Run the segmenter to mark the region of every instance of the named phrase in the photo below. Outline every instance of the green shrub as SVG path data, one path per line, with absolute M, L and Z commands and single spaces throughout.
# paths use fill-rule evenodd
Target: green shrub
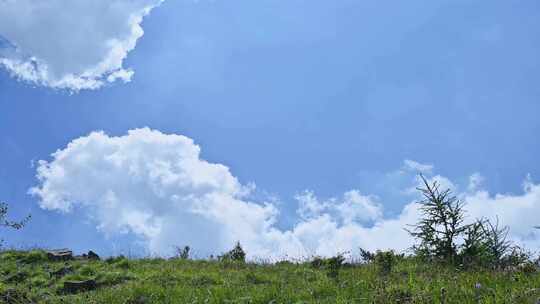
M 46 287 L 49 283 L 50 281 L 46 278 L 42 276 L 35 276 L 37 277 L 33 277 L 30 281 L 31 286 L 39 288 L 44 287 Z
M 184 260 L 186 260 L 190 258 L 190 247 L 188 246 L 184 246 L 183 248 L 179 247 L 176 247 L 176 256 L 174 257 Z
M 115 267 L 116 266 L 119 268 L 124 269 L 128 269 L 130 266 L 129 260 L 125 258 L 115 263 Z
M 310 263 L 312 268 L 318 269 L 324 266 L 325 262 L 326 261 L 322 258 L 317 256 L 313 258 Z
M 21 262 L 29 264 L 44 262 L 48 260 L 45 252 L 40 250 L 35 250 L 28 252 L 21 260 Z
M 103 273 L 99 273 L 96 277 L 96 280 L 99 285 L 106 286 L 110 286 L 119 284 L 129 280 L 135 279 L 133 275 L 121 272 L 101 272 Z
M 528 261 L 526 262 L 524 262 L 518 265 L 518 270 L 526 274 L 530 274 L 535 273 L 538 271 L 538 267 L 535 263 Z
M 531 260 L 531 253 L 528 252 L 524 249 L 518 246 L 514 246 L 509 253 L 502 257 L 500 264 L 505 267 L 516 267 L 525 263 L 532 263 Z
M 341 254 L 337 254 L 339 255 L 327 259 L 325 263 L 327 268 L 327 276 L 333 279 L 337 279 L 339 275 L 340 270 L 344 264 L 345 259 L 343 255 Z
M 9 283 L 13 283 L 17 284 L 21 283 L 25 281 L 29 278 L 30 274 L 28 271 L 23 269 L 24 270 L 18 270 L 17 272 L 9 274 L 9 275 L 4 278 L 4 282 Z
M 97 273 L 96 269 L 89 265 L 84 265 L 79 269 L 79 273 L 84 276 L 92 276 L 96 274 Z
M 245 262 L 246 253 L 245 252 L 241 246 L 242 245 L 238 242 L 237 242 L 234 248 L 228 252 L 218 257 L 221 261 Z
M 310 263 L 312 268 L 318 269 L 322 269 L 326 270 L 326 273 L 329 278 L 336 279 L 338 278 L 340 269 L 344 266 L 345 258 L 342 253 L 335 256 L 328 258 L 314 257 Z
M 386 275 L 390 274 L 398 260 L 398 257 L 393 250 L 386 251 L 382 251 L 378 250 L 375 254 L 373 259 L 379 273 L 379 274 Z
M 120 256 L 114 257 L 110 257 L 105 260 L 106 263 L 122 269 L 128 269 L 129 267 L 129 261 L 125 256 L 121 255 Z
M 483 227 L 483 221 L 478 221 L 470 225 L 469 225 L 464 233 L 464 242 L 461 247 L 461 250 L 459 256 L 462 265 L 467 268 L 485 266 L 490 263 L 490 256 L 488 252 L 488 248 L 485 241 L 486 236 Z
M 126 257 L 122 255 L 118 255 L 120 256 L 113 257 L 109 257 L 104 261 L 108 264 L 114 264 L 123 260 L 126 260 Z

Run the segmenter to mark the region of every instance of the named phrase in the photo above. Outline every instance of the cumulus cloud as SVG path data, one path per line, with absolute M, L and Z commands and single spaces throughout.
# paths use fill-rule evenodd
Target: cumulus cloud
M 425 188 L 424 181 L 420 175 L 424 176 L 425 180 L 431 185 L 435 182 L 439 185 L 440 189 L 449 189 L 455 192 L 458 190 L 456 185 L 448 178 L 440 175 L 433 175 L 434 166 L 430 164 L 424 164 L 411 160 L 404 160 L 404 161 L 401 173 L 413 173 L 415 181 L 414 185 L 404 190 L 403 193 L 408 194 L 414 194 L 418 192 L 418 188 Z M 475 174 L 470 177 L 470 187 L 472 187 L 474 182 L 480 183 L 481 175 Z
M 307 220 L 319 217 L 324 214 L 328 214 L 344 223 L 352 223 L 356 222 L 365 223 L 371 223 L 382 218 L 382 208 L 381 204 L 377 202 L 377 198 L 372 196 L 364 196 L 357 190 L 352 190 L 345 193 L 342 198 L 332 198 L 326 201 L 320 201 L 312 191 L 305 191 L 295 197 L 299 204 L 297 212 L 302 219 Z
M 510 226 L 510 237 L 527 248 L 536 250 L 540 245 L 539 232 L 532 228 L 540 223 L 540 184 L 535 184 L 528 178 L 523 182 L 522 193 L 518 194 L 491 194 L 485 190 L 479 190 L 463 195 L 462 199 L 465 201 L 469 218 L 487 218 L 493 221 L 499 220 L 501 224 Z
M 298 201 L 297 223 L 289 229 L 281 229 L 275 224 L 280 212 L 274 203 L 251 200 L 253 186 L 241 184 L 225 165 L 208 163 L 200 157 L 200 149 L 190 138 L 143 128 L 129 131 L 127 135 L 114 137 L 99 131 L 74 140 L 64 148 L 54 153 L 51 161 L 40 161 L 37 171 L 38 185 L 29 191 L 38 197 L 41 208 L 70 214 L 81 213 L 89 217 L 104 234 L 130 233 L 138 237 L 151 252 L 166 255 L 171 252 L 171 246 L 188 244 L 202 255 L 218 253 L 228 249 L 238 240 L 244 245 L 250 257 L 280 258 L 285 256 L 299 258 L 314 255 L 333 255 L 340 252 L 357 252 L 359 247 L 371 250 L 392 248 L 403 251 L 414 243 L 404 228 L 409 224 L 414 224 L 419 218 L 418 205 L 413 202 L 405 204 L 400 214 L 394 217 L 385 216 L 382 203 L 377 196 L 363 194 L 358 190 L 352 190 L 333 198 L 321 199 L 312 191 L 301 192 L 294 198 Z M 537 239 L 531 228 L 537 223 L 534 215 L 540 211 L 540 186 L 527 179 L 522 194 L 512 195 L 490 194 L 483 190 L 468 191 L 457 194 L 468 203 L 469 218 L 500 216 L 501 222 L 510 225 L 513 238 L 534 245 Z M 411 184 L 418 183 L 412 173 Z
M 137 41 L 144 34 L 141 24 L 144 17 L 164 0 L 117 0 L 72 1 L 56 0 L 45 1 L 35 0 L 1 0 L 0 5 L 0 64 L 18 79 L 49 87 L 77 91 L 85 89 L 96 89 L 117 80 L 129 82 L 134 74 L 133 70 L 124 68 L 123 62 L 129 52 L 135 48 Z

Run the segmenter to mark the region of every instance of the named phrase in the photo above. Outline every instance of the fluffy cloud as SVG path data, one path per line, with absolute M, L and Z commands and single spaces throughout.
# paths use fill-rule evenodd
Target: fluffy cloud
M 376 201 L 377 197 L 364 196 L 357 189 L 344 193 L 343 198 L 338 199 L 336 198 L 321 202 L 312 191 L 307 191 L 294 197 L 299 203 L 298 214 L 302 219 L 307 220 L 319 217 L 325 214 L 332 215 L 332 218 L 339 219 L 343 223 L 348 224 L 356 222 L 365 223 L 369 223 L 382 219 L 382 206 Z
M 126 136 L 114 137 L 98 132 L 74 140 L 65 148 L 54 153 L 51 161 L 40 161 L 37 171 L 39 185 L 29 191 L 39 198 L 41 208 L 67 213 L 84 213 L 96 224 L 98 229 L 106 234 L 130 233 L 139 237 L 151 252 L 166 255 L 171 252 L 171 246 L 188 244 L 203 255 L 222 252 L 238 240 L 244 245 L 251 257 L 279 258 L 285 256 L 299 258 L 314 255 L 331 255 L 341 252 L 357 252 L 359 246 L 370 250 L 390 248 L 404 250 L 414 243 L 404 228 L 418 220 L 418 205 L 413 202 L 406 205 L 397 217 L 385 217 L 381 203 L 375 195 L 363 195 L 359 190 L 351 190 L 336 198 L 320 199 L 311 191 L 302 192 L 295 197 L 298 202 L 298 222 L 290 229 L 279 229 L 276 224 L 279 211 L 275 204 L 250 200 L 253 187 L 242 185 L 226 166 L 210 163 L 200 158 L 200 148 L 185 136 L 166 134 L 145 128 L 130 131 Z M 472 188 L 458 195 L 468 203 L 469 218 L 500 216 L 501 222 L 510 225 L 513 239 L 535 245 L 537 240 L 531 227 L 539 222 L 534 215 L 540 212 L 540 186 L 527 181 L 524 186 L 524 193 L 519 195 L 491 195 L 485 191 Z M 477 189 L 481 176 L 477 175 L 471 179 Z M 411 186 L 418 182 L 411 173 Z M 439 175 L 430 179 L 447 180 Z
M 0 65 L 7 69 L 14 77 L 40 85 L 75 91 L 86 89 L 97 89 L 105 84 L 119 80 L 129 82 L 134 72 L 123 67 L 123 62 L 129 51 L 134 50 L 137 40 L 144 35 L 141 25 L 143 17 L 164 0 L 124 0 L 112 1 L 108 0 L 78 1 L 51 0 L 47 1 L 33 0 L 1 0 L 0 5 L 0 39 Z
M 510 237 L 519 243 L 530 249 L 536 250 L 540 245 L 539 232 L 532 228 L 540 223 L 540 184 L 534 184 L 528 177 L 523 184 L 523 193 L 519 194 L 496 194 L 492 195 L 484 190 L 477 190 L 461 195 L 466 204 L 466 208 L 468 212 L 469 218 L 487 218 L 495 222 L 498 218 L 500 223 L 510 227 Z

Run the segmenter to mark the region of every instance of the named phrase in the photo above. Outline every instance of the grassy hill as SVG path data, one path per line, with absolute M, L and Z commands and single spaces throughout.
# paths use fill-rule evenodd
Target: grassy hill
M 378 263 L 358 264 L 332 264 L 332 260 L 321 260 L 297 264 L 283 262 L 271 265 L 229 261 L 149 258 L 133 260 L 120 257 L 97 261 L 82 259 L 55 262 L 50 260 L 44 251 L 5 251 L 0 254 L 0 303 L 106 303 L 110 304 L 181 303 L 537 303 L 540 296 L 540 274 L 534 269 L 513 269 L 504 271 L 484 270 L 461 270 L 454 267 L 421 262 L 413 258 L 400 258 L 383 269 Z M 83 282 L 88 280 L 96 284 L 85 290 L 68 290 L 69 282 Z

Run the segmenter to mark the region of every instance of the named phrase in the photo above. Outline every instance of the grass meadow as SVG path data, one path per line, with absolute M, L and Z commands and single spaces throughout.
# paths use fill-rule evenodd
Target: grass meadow
M 422 303 L 537 303 L 540 296 L 540 273 L 533 269 L 520 269 L 492 270 L 483 268 L 461 269 L 455 266 L 425 262 L 413 257 L 399 257 L 383 270 L 378 263 L 343 263 L 335 267 L 330 263 L 315 263 L 311 261 L 300 263 L 283 262 L 273 263 L 255 263 L 226 260 L 206 260 L 146 258 L 134 259 L 119 257 L 96 261 L 86 260 L 50 261 L 44 251 L 39 250 L 23 251 L 7 250 L 0 253 L 0 302 L 7 303 L 98 303 L 121 304 L 170 303 Z M 65 282 L 92 280 L 96 283 L 95 289 L 72 292 L 66 292 Z

